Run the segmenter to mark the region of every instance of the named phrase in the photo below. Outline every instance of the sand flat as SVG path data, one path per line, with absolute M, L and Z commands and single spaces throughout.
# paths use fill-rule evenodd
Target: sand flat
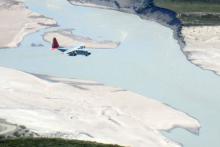
M 185 48 L 183 50 L 186 54 L 189 60 L 193 63 L 204 69 L 206 69 L 211 70 L 220 75 L 220 26 L 196 26 L 194 27 L 183 27 L 182 33 L 184 37 L 186 44 Z
M 0 120 L 0 135 L 6 135 L 7 133 L 14 132 L 16 129 L 17 128 L 16 125 L 14 125 L 7 123 L 4 121 Z
M 0 33 L 5 35 L 0 35 L 0 48 L 9 48 L 16 47 L 22 40 L 24 36 L 30 33 L 38 31 L 38 30 L 56 25 L 55 21 L 39 14 L 31 12 L 30 10 L 25 7 L 24 3 L 16 1 L 17 0 L 1 0 L 0 7 L 0 19 L 2 20 L 0 24 Z
M 148 146 L 153 147 L 179 147 L 179 145 L 165 137 L 161 134 L 160 130 L 168 130 L 176 127 L 177 126 L 187 129 L 196 133 L 200 127 L 200 125 L 198 121 L 184 113 L 176 110 L 164 104 L 152 99 L 118 88 L 109 87 L 96 82 L 46 76 L 40 78 L 32 75 L 11 69 L 0 67 L 0 92 L 2 97 L 0 100 L 0 107 L 2 108 L 0 112 L 0 118 L 3 118 L 10 122 L 26 126 L 26 127 L 42 136 L 51 137 L 59 137 L 71 139 L 78 139 L 96 141 L 106 143 L 111 143 L 136 147 L 144 147 Z
M 82 44 L 86 46 L 86 48 L 97 49 L 113 49 L 118 47 L 120 43 L 119 42 L 115 42 L 107 40 L 99 41 L 91 39 L 92 38 L 82 36 L 74 35 L 71 30 L 57 30 L 59 31 L 47 32 L 46 35 L 45 33 L 43 37 L 45 41 L 52 43 L 53 36 L 54 37 L 56 37 L 60 45 L 60 46 L 65 47 L 72 47 L 76 46 L 80 44 Z

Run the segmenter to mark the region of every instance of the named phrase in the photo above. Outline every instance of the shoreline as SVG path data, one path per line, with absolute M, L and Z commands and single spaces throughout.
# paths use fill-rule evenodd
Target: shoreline
M 86 5 L 88 4 L 87 2 L 83 3 L 85 2 L 78 3 L 80 2 L 75 2 L 75 0 L 67 0 L 70 4 L 78 6 L 81 6 L 90 7 L 106 9 L 118 11 L 126 13 L 130 13 L 138 16 L 142 19 L 144 19 L 154 21 L 160 24 L 173 30 L 173 35 L 174 39 L 178 41 L 178 45 L 179 43 L 181 50 L 185 45 L 185 43 L 181 33 L 182 25 L 181 21 L 175 16 L 177 16 L 176 12 L 173 11 L 168 9 L 159 7 L 154 4 L 153 0 L 150 0 L 148 5 L 143 7 L 139 6 L 141 8 L 134 8 L 130 6 L 130 8 L 124 8 L 120 7 L 120 8 L 114 6 L 112 7 L 107 7 L 109 6 L 103 7 L 102 5 L 100 6 L 97 4 L 91 5 L 93 6 Z M 89 1 L 94 1 L 97 3 L 98 3 L 99 0 L 91 0 Z
M 5 119 L 0 119 L 0 141 L 6 139 L 13 139 L 21 137 L 35 137 L 39 136 L 38 134 L 31 131 L 24 126 L 23 125 L 19 125 L 7 122 Z
M 60 29 L 62 30 L 57 30 L 45 33 L 43 36 L 43 40 L 47 42 L 52 44 L 52 40 L 55 36 L 57 38 L 58 42 L 59 42 L 61 47 L 68 48 L 70 48 L 79 45 L 85 45 L 86 48 L 93 49 L 113 49 L 117 48 L 120 44 L 120 42 L 116 42 L 108 40 L 95 40 L 89 37 L 82 36 L 76 35 L 71 31 L 73 30 L 67 29 Z
M 6 122 L 6 121 L 0 119 L 0 136 L 2 136 L 15 131 L 17 128 L 16 126 Z
M 219 49 L 220 47 L 220 39 L 219 37 L 220 33 L 219 28 L 220 30 L 220 26 L 192 26 L 188 27 L 184 27 L 182 31 L 185 37 L 185 39 L 187 43 L 183 51 L 186 55 L 188 60 L 195 65 L 204 70 L 212 71 L 215 74 L 219 76 L 220 74 L 220 59 L 219 61 L 220 53 Z
M 162 103 L 165 105 L 166 105 L 171 108 L 177 111 L 179 111 L 194 119 L 200 124 L 201 124 L 200 121 L 201 120 L 199 120 L 195 117 L 191 115 L 190 114 L 176 108 L 166 103 Z M 199 136 L 200 132 L 200 130 L 202 126 L 201 126 L 197 128 L 182 128 L 183 129 L 184 129 L 189 132 L 195 135 Z M 176 126 L 175 128 L 175 126 L 172 128 L 167 130 L 163 130 L 166 132 L 170 132 L 175 129 L 177 128 L 181 128 L 182 127 Z
M 168 11 L 166 12 L 173 14 L 171 15 L 170 15 L 173 20 L 177 19 L 179 22 L 180 23 L 170 25 L 169 23 L 165 21 L 165 22 L 154 18 L 154 16 L 152 20 L 157 22 L 162 25 L 168 27 L 174 31 L 174 39 L 177 40 L 181 51 L 189 62 L 194 65 L 203 70 L 211 71 L 212 72 L 218 76 L 220 76 L 220 66 L 218 65 L 215 67 L 213 67 L 216 62 L 211 59 L 211 57 L 209 61 L 207 60 L 203 60 L 203 58 L 199 56 L 196 57 L 199 59 L 196 59 L 201 61 L 197 63 L 197 62 L 194 61 L 194 58 L 191 59 L 189 56 L 190 55 L 196 56 L 197 54 L 192 52 L 194 51 L 193 47 L 191 51 L 188 47 L 188 45 L 191 43 L 187 39 L 189 36 L 183 33 L 185 32 L 182 32 L 186 29 L 193 27 L 199 30 L 201 28 L 205 27 L 209 27 L 215 30 L 215 28 L 220 27 L 219 25 L 188 25 L 186 26 L 182 24 L 180 19 L 177 18 L 177 14 L 175 11 L 165 8 L 158 7 L 154 5 L 153 8 L 160 9 L 159 12 L 160 10 L 163 14 L 163 10 Z M 206 53 L 208 57 L 209 55 L 209 49 L 207 49 L 211 47 L 211 44 L 210 47 L 209 45 L 204 53 L 205 55 Z M 208 62 L 211 61 L 211 63 L 212 64 L 208 65 L 205 63 Z M 205 33 L 201 34 L 202 35 L 206 35 Z M 205 48 L 201 48 L 200 50 L 204 49 Z M 165 16 L 167 13 L 164 14 L 164 15 Z M 220 44 L 219 47 L 217 48 L 220 48 Z M 220 60 L 219 62 L 216 63 L 220 63 Z M 200 43 L 196 44 L 199 45 L 199 44 Z M 217 39 L 216 41 L 218 41 Z
M 0 18 L 5 21 L 3 21 L 0 25 L 0 31 L 5 34 L 4 36 L 0 36 L 0 49 L 13 48 L 18 47 L 24 38 L 26 36 L 30 34 L 38 31 L 42 29 L 46 29 L 52 27 L 56 27 L 57 25 L 56 21 L 50 18 L 44 16 L 37 13 L 33 12 L 22 2 L 14 0 L 10 1 L 6 0 L 3 0 L 0 4 Z M 9 27 L 8 23 L 9 24 L 11 25 Z M 13 16 L 17 15 L 16 16 L 16 17 Z
M 95 141 L 106 143 L 136 146 L 144 147 L 150 145 L 152 146 L 160 144 L 161 147 L 179 147 L 179 145 L 165 137 L 159 132 L 163 131 L 170 130 L 176 127 L 185 129 L 195 133 L 201 127 L 197 120 L 182 112 L 174 109 L 167 105 L 153 99 L 142 96 L 129 91 L 125 91 L 118 88 L 111 87 L 92 81 L 54 77 L 39 75 L 33 75 L 12 69 L 0 67 L 1 75 L 0 81 L 1 85 L 5 85 L 0 87 L 3 96 L 7 96 L 7 99 L 2 99 L 1 104 L 1 108 L 5 105 L 11 109 L 1 109 L 0 116 L 1 118 L 5 118 L 8 122 L 12 122 L 25 126 L 39 135 L 43 137 L 59 137 L 67 139 L 77 139 Z M 79 126 L 77 128 L 71 127 L 73 125 Z M 103 126 L 101 131 L 99 125 Z M 28 88 L 31 84 L 33 88 Z M 121 138 L 121 134 L 126 137 Z M 28 98 L 26 95 L 28 90 Z M 118 135 L 114 135 L 116 131 Z M 138 137 L 137 141 L 134 137 Z M 153 138 L 153 141 L 149 138 Z
M 173 30 L 173 35 L 174 39 L 178 42 L 181 51 L 189 62 L 203 70 L 207 70 L 212 72 L 217 75 L 220 75 L 220 66 L 217 65 L 217 67 L 213 67 L 215 63 L 216 62 L 211 59 L 210 61 L 212 62 L 211 65 L 206 65 L 207 60 L 203 61 L 202 62 L 203 58 L 198 56 L 196 57 L 200 60 L 202 60 L 198 63 L 195 63 L 189 56 L 189 52 L 191 52 L 190 54 L 194 56 L 196 56 L 197 55 L 193 53 L 193 49 L 192 51 L 188 50 L 188 46 L 189 42 L 186 38 L 189 37 L 183 33 L 183 30 L 188 28 L 191 27 L 199 28 L 204 27 L 211 27 L 214 29 L 220 25 L 215 26 L 211 25 L 211 26 L 202 25 L 192 26 L 184 26 L 181 21 L 181 20 L 177 18 L 177 13 L 172 10 L 165 8 L 159 7 L 153 2 L 155 1 L 149 1 L 149 3 L 148 7 L 144 7 L 137 10 L 127 9 L 126 10 L 118 8 L 113 8 L 105 7 L 108 9 L 119 11 L 127 13 L 131 13 L 137 15 L 143 19 L 154 21 L 160 24 Z M 76 0 L 68 0 L 71 4 L 76 5 L 84 6 L 87 4 L 85 3 L 81 3 L 81 4 L 73 2 Z M 208 56 L 209 52 L 209 50 L 205 51 L 207 52 L 203 52 Z M 92 7 L 100 8 L 96 5 L 92 5 Z M 208 48 L 212 47 L 210 46 L 206 48 Z M 93 1 L 95 0 L 91 0 L 89 1 Z M 94 1 L 97 2 L 98 0 Z M 219 47 L 220 49 L 220 44 Z

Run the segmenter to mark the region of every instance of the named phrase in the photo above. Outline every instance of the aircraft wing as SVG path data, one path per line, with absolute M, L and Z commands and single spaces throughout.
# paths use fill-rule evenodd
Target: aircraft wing
M 66 51 L 63 53 L 68 54 L 76 50 L 80 49 L 84 49 L 85 47 L 85 45 L 77 45 L 77 46 L 71 49 L 66 50 Z
M 69 49 L 63 48 L 58 48 L 58 50 L 62 52 L 65 52 Z

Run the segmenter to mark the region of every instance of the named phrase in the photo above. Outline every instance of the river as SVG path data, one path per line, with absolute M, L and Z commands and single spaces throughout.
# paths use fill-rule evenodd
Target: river
M 58 23 L 60 27 L 43 30 L 27 36 L 23 41 L 19 48 L 0 50 L 0 65 L 3 66 L 14 68 L 28 72 L 83 79 L 94 80 L 112 86 L 120 87 L 163 102 L 177 109 L 187 113 L 199 120 L 202 126 L 199 136 L 193 135 L 182 129 L 176 129 L 169 133 L 164 134 L 177 141 L 182 143 L 187 147 L 208 147 L 206 146 L 216 147 L 220 146 L 220 117 L 218 116 L 220 99 L 220 77 L 209 71 L 203 70 L 188 62 L 182 52 L 176 40 L 174 39 L 172 30 L 155 22 L 140 19 L 138 16 L 109 10 L 72 6 L 65 0 L 47 0 L 43 1 L 35 0 L 24 0 L 29 8 L 34 11 L 55 19 Z M 121 41 L 121 45 L 117 49 L 107 50 L 91 50 L 92 55 L 88 57 L 79 56 L 75 57 L 69 57 L 56 52 L 50 52 L 50 45 L 42 40 L 42 36 L 45 32 L 57 29 L 72 29 L 75 34 L 86 36 L 100 40 L 105 40 Z M 32 47 L 31 43 L 39 43 L 44 45 L 44 47 Z

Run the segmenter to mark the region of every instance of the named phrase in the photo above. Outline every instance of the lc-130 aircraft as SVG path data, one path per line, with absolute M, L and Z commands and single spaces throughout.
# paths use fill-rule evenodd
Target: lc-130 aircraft
M 61 47 L 60 46 L 56 38 L 54 37 L 52 42 L 52 46 L 51 50 L 58 50 L 62 52 L 66 55 L 71 56 L 75 56 L 80 55 L 89 56 L 91 53 L 83 49 L 87 48 L 84 46 L 86 45 L 80 45 L 82 44 L 75 46 L 77 47 L 71 48 L 73 49 L 68 49 Z

